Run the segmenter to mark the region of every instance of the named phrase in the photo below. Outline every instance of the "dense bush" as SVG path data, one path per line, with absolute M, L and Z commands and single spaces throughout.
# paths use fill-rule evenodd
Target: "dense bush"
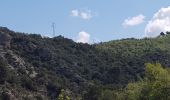
M 124 95 L 122 100 L 169 100 L 170 98 L 170 72 L 168 72 L 168 70 L 161 67 L 161 65 L 157 63 L 158 64 L 152 65 L 154 64 L 146 64 L 146 68 L 145 75 L 144 79 L 141 79 L 140 81 L 132 83 L 129 83 L 125 89 Z
M 9 68 L 8 70 L 7 65 L 1 58 L 0 60 L 0 84 L 2 84 L 6 81 L 8 80 L 10 72 L 9 74 Z
M 118 96 L 116 90 L 125 87 L 128 83 L 133 81 L 137 81 L 141 79 L 145 76 L 145 68 L 144 64 L 148 62 L 154 63 L 159 62 L 164 66 L 170 67 L 170 35 L 168 34 L 157 38 L 133 39 L 134 38 L 118 40 L 102 43 L 92 45 L 79 43 L 76 43 L 72 40 L 60 36 L 52 38 L 44 37 L 34 34 L 28 34 L 15 32 L 2 28 L 0 32 L 5 32 L 12 36 L 12 39 L 10 45 L 9 53 L 5 55 L 5 58 L 7 65 L 11 65 L 13 69 L 7 67 L 0 63 L 0 68 L 4 71 L 0 71 L 0 79 L 3 85 L 6 80 L 8 89 L 13 90 L 18 97 L 22 94 L 28 96 L 31 94 L 35 96 L 35 98 L 42 95 L 49 99 L 57 98 L 60 93 L 60 89 L 67 89 L 70 93 L 72 98 L 76 98 L 92 100 L 102 100 L 114 98 L 120 98 L 123 96 Z

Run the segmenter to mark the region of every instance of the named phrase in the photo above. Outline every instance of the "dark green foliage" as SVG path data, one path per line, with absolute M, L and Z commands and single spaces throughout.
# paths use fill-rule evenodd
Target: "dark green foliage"
M 163 36 L 166 34 L 163 32 L 161 32 L 160 35 Z
M 92 45 L 79 43 L 75 43 L 75 42 L 62 36 L 52 38 L 44 37 L 34 34 L 29 34 L 19 33 L 8 30 L 4 28 L 0 28 L 0 32 L 4 32 L 9 34 L 12 38 L 10 45 L 9 51 L 4 58 L 7 64 L 11 65 L 14 69 L 0 65 L 3 71 L 0 73 L 6 76 L 1 78 L 2 84 L 6 81 L 8 86 L 6 86 L 9 90 L 13 90 L 19 98 L 23 93 L 26 96 L 20 98 L 28 98 L 29 93 L 33 94 L 33 99 L 37 98 L 41 99 L 41 95 L 42 95 L 48 99 L 56 99 L 59 94 L 61 89 L 67 89 L 70 93 L 72 98 L 80 98 L 86 100 L 111 100 L 111 98 L 122 98 L 113 91 L 125 87 L 129 82 L 136 81 L 144 77 L 145 73 L 145 69 L 144 64 L 148 62 L 154 63 L 158 62 L 165 66 L 170 67 L 170 37 L 168 34 L 162 37 L 140 39 L 140 40 L 131 38 L 127 39 L 117 40 L 104 43 L 96 44 Z
M 0 84 L 4 84 L 5 80 L 6 82 L 9 77 L 9 69 L 7 68 L 7 64 L 2 60 L 0 60 Z
M 170 33 L 168 30 L 166 33 L 168 36 Z
M 162 66 L 161 65 L 157 63 L 158 64 L 146 64 L 146 67 L 145 78 L 137 82 L 131 83 L 129 83 L 125 89 L 121 94 L 124 94 L 124 96 L 122 96 L 122 100 L 169 100 L 170 98 L 170 74 L 167 69 L 162 68 Z
M 36 90 L 36 84 L 34 84 L 34 83 L 28 76 L 25 76 L 21 77 L 21 82 L 22 82 L 21 86 L 26 89 L 31 90 Z
M 10 98 L 9 94 L 5 93 L 7 92 L 2 92 L 2 94 L 0 96 L 0 100 L 10 100 Z
M 92 85 L 94 86 L 90 86 L 87 91 L 88 92 L 84 95 L 84 99 L 87 100 L 99 100 L 100 96 L 101 98 L 102 92 L 102 87 L 96 86 L 98 85 Z

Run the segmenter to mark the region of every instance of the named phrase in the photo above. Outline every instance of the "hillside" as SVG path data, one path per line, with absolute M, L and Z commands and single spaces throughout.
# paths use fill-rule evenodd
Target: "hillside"
M 55 100 L 61 92 L 61 90 L 64 90 L 64 93 L 74 100 L 95 100 L 102 90 L 116 90 L 126 86 L 129 82 L 138 80 L 143 77 L 145 63 L 154 63 L 158 62 L 165 66 L 170 67 L 170 35 L 162 36 L 153 39 L 147 38 L 138 40 L 136 39 L 125 39 L 90 45 L 88 44 L 77 43 L 73 41 L 62 36 L 54 37 L 55 38 L 42 37 L 41 35 L 33 34 L 29 34 L 17 32 L 12 31 L 4 27 L 0 27 L 0 91 L 1 96 L 0 98 L 5 99 L 9 99 L 13 100 L 17 99 L 22 100 Z

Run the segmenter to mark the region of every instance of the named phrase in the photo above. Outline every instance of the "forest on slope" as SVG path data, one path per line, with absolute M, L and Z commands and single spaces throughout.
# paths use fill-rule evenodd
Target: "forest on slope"
M 55 100 L 62 92 L 66 95 L 72 100 L 99 100 L 100 97 L 103 91 L 107 92 L 104 94 L 109 94 L 123 88 L 130 82 L 138 81 L 145 76 L 145 63 L 159 63 L 163 66 L 170 67 L 170 35 L 168 34 L 160 36 L 155 38 L 133 39 L 134 38 L 127 39 L 117 40 L 101 43 L 91 45 L 87 44 L 77 43 L 70 39 L 65 38 L 61 36 L 51 38 L 47 37 L 43 37 L 37 34 L 29 34 L 17 32 L 12 31 L 4 27 L 0 27 L 0 92 L 1 95 L 0 98 L 11 99 L 15 99 L 30 100 L 34 99 L 39 100 Z

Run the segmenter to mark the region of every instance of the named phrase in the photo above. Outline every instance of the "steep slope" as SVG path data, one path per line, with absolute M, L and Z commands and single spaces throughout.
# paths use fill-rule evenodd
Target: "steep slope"
M 111 55 L 113 60 L 112 63 L 115 68 L 116 66 L 120 68 L 121 76 L 120 82 L 121 81 L 134 79 L 134 76 L 137 76 L 136 79 L 141 76 L 144 71 L 145 62 L 146 63 L 156 63 L 156 62 L 160 63 L 164 66 L 170 67 L 170 35 L 168 34 L 165 36 L 160 36 L 156 38 L 135 39 L 131 38 L 132 39 L 127 39 L 112 41 L 104 43 L 98 44 L 97 43 L 96 48 L 102 52 L 110 52 L 110 57 Z
M 99 76 L 98 73 L 103 73 L 104 66 L 110 66 L 110 64 L 105 62 L 105 58 L 103 58 L 108 56 L 99 57 L 101 56 L 100 52 L 91 45 L 85 44 L 78 44 L 69 39 L 63 38 L 65 37 L 59 36 L 54 38 L 42 37 L 39 35 L 33 34 L 29 34 L 31 35 L 20 33 L 16 33 L 5 28 L 0 29 L 1 34 L 5 34 L 11 37 L 10 41 L 7 41 L 9 46 L 10 47 L 6 48 L 6 44 L 1 45 L 3 46 L 2 51 L 8 52 L 3 56 L 3 61 L 0 62 L 5 62 L 9 69 L 13 71 L 16 77 L 14 78 L 16 82 L 10 83 L 11 80 L 6 79 L 5 82 L 6 85 L 11 85 L 9 84 L 15 85 L 17 89 L 20 88 L 21 92 L 14 89 L 17 95 L 13 97 L 26 98 L 34 98 L 38 96 L 45 98 L 55 99 L 60 92 L 61 89 L 65 89 L 71 97 L 82 97 L 86 91 L 87 88 L 91 85 L 93 85 L 95 80 L 99 83 L 102 83 L 103 79 L 103 76 Z M 7 89 L 9 94 L 11 89 Z M 3 93 L 5 90 L 0 91 Z M 13 88 L 13 86 L 10 87 Z M 29 96 L 31 97 L 26 97 Z
M 108 89 L 112 90 L 117 89 L 126 85 L 130 81 L 134 81 L 139 79 L 143 75 L 144 69 L 144 64 L 147 62 L 159 62 L 165 66 L 170 66 L 170 37 L 169 35 L 152 39 L 143 39 L 139 40 L 133 39 L 126 39 L 91 45 L 87 44 L 76 43 L 69 39 L 60 36 L 52 38 L 45 37 L 35 34 L 29 34 L 14 32 L 6 28 L 2 27 L 0 29 L 0 58 L 1 56 L 0 64 L 0 69 L 5 71 L 0 71 L 0 75 L 4 75 L 5 77 L 0 77 L 0 92 L 2 98 L 19 99 L 41 99 L 45 100 L 48 99 L 56 99 L 61 90 L 64 89 L 65 93 L 74 100 L 75 99 L 95 100 L 91 99 L 98 94 L 98 89 L 94 88 L 99 86 L 102 89 Z

